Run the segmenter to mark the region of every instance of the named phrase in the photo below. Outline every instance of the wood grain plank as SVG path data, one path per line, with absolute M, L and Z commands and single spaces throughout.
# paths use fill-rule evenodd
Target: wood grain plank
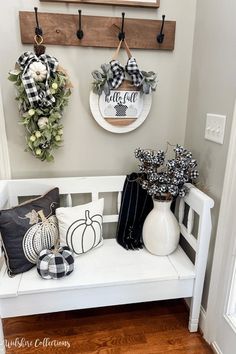
M 143 322 L 143 316 L 140 318 L 121 316 L 121 319 L 117 318 L 117 314 L 114 318 L 109 317 L 96 317 L 96 321 L 92 324 L 93 320 L 90 316 L 89 320 L 71 319 L 69 321 L 70 326 L 69 327 L 62 325 L 68 321 L 57 321 L 56 324 L 53 316 L 51 321 L 47 321 L 47 326 L 45 329 L 45 320 L 42 324 L 38 323 L 37 317 L 33 319 L 29 317 L 29 321 L 19 319 L 16 323 L 12 320 L 13 325 L 9 325 L 9 319 L 7 325 L 4 320 L 4 326 L 5 334 L 11 336 L 21 336 L 24 334 L 31 337 L 32 328 L 34 328 L 34 336 L 41 336 L 42 332 L 49 337 L 57 335 L 70 337 L 75 336 L 85 336 L 95 334 L 99 332 L 101 334 L 109 331 L 113 333 L 121 328 L 123 333 L 131 336 L 138 333 L 143 333 L 157 335 L 157 333 L 162 333 L 168 331 L 172 331 L 180 329 L 187 328 L 188 320 L 187 316 L 183 316 L 183 314 L 179 314 L 177 318 L 173 318 L 173 314 L 162 316 L 161 322 L 156 318 L 149 318 L 148 323 Z
M 147 311 L 153 320 L 149 319 L 148 326 L 150 332 L 151 328 L 156 328 L 153 321 L 158 321 L 159 316 L 166 318 L 168 322 L 171 319 L 167 316 L 172 316 L 177 313 L 176 318 L 183 317 L 183 315 L 187 325 L 188 317 L 185 304 L 178 300 L 162 301 L 162 306 L 156 306 L 156 302 L 143 303 L 139 304 L 126 305 L 111 307 L 71 311 L 65 312 L 60 312 L 56 314 L 57 321 L 55 321 L 55 314 L 44 314 L 28 316 L 24 316 L 17 318 L 4 319 L 4 327 L 5 335 L 19 335 L 19 334 L 31 332 L 33 325 L 34 331 L 39 331 L 45 329 L 45 323 L 46 321 L 49 327 L 51 326 L 56 329 L 62 327 L 63 322 L 70 320 L 72 327 L 79 326 L 80 330 L 89 331 L 93 330 L 95 328 L 100 330 L 116 328 L 122 325 L 129 326 L 130 323 L 134 323 L 138 325 L 137 320 L 140 320 L 140 323 L 143 324 L 142 319 L 145 315 Z M 95 322 L 91 321 L 94 317 L 97 318 Z M 148 325 L 144 322 L 145 327 Z
M 44 354 L 59 353 L 73 353 L 78 354 L 82 353 L 97 354 L 189 354 L 213 354 L 212 350 L 204 340 L 199 332 L 191 333 L 187 330 L 188 314 L 185 304 L 182 300 L 174 300 L 172 301 L 166 301 L 120 306 L 97 309 L 81 310 L 50 314 L 30 316 L 8 319 L 4 319 L 4 330 L 7 343 L 12 344 L 16 338 L 22 338 L 26 341 L 34 343 L 35 339 L 43 340 L 45 338 L 50 338 L 51 340 L 69 342 L 71 348 L 50 346 L 41 346 L 37 351 Z M 31 346 L 29 347 L 11 347 L 7 348 L 7 354 L 34 354 L 36 351 L 35 347 Z
M 118 45 L 118 35 L 121 19 L 114 17 L 83 16 L 82 20 L 84 36 L 82 40 L 79 40 L 76 35 L 78 27 L 78 15 L 46 13 L 39 13 L 39 19 L 40 25 L 43 30 L 45 44 L 73 46 L 96 47 L 116 48 Z M 163 44 L 159 44 L 156 39 L 161 27 L 161 21 L 157 20 L 133 19 L 126 19 L 125 26 L 126 39 L 130 48 L 135 49 L 170 50 L 174 50 L 175 32 L 176 21 L 166 21 L 164 29 L 165 37 Z M 19 12 L 20 23 L 21 39 L 23 44 L 34 44 L 35 16 L 33 12 L 24 12 Z
M 47 2 L 72 3 L 82 3 L 94 5 L 111 5 L 120 6 L 139 7 L 158 8 L 160 5 L 160 0 L 157 0 L 150 3 L 151 2 L 141 1 L 135 1 L 129 0 L 127 1 L 119 0 L 120 1 L 114 0 L 68 0 L 39 0 L 43 2 Z
M 112 117 L 108 118 L 104 118 L 107 122 L 113 125 L 118 126 L 126 126 L 131 124 L 137 119 L 135 118 L 117 118 Z

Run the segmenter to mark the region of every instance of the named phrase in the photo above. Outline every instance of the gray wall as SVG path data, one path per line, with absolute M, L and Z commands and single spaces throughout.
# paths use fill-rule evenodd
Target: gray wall
M 21 53 L 32 48 L 30 46 L 22 45 L 20 41 L 18 17 L 18 10 L 32 11 L 34 6 L 38 6 L 41 11 L 68 13 L 77 13 L 78 5 L 70 5 L 43 3 L 38 1 L 12 0 L 2 2 L 0 17 L 0 32 L 5 41 L 1 47 L 0 83 L 2 87 L 7 133 L 13 178 L 35 177 L 124 174 L 136 168 L 136 162 L 133 156 L 133 150 L 138 146 L 154 148 L 165 148 L 166 141 L 183 143 L 191 149 L 200 162 L 201 181 L 216 203 L 213 213 L 213 235 L 210 251 L 203 302 L 204 307 L 206 307 L 216 227 L 221 196 L 234 101 L 236 97 L 236 37 L 235 24 L 236 4 L 235 0 L 229 0 L 224 3 L 218 0 L 198 0 L 195 33 L 194 32 L 196 0 L 162 0 L 160 10 L 136 9 L 125 8 L 127 17 L 155 19 L 166 13 L 167 19 L 177 20 L 175 48 L 174 52 L 154 51 L 133 51 L 142 69 L 158 71 L 159 77 L 158 91 L 153 95 L 153 104 L 150 115 L 141 127 L 131 133 L 123 134 L 112 134 L 99 127 L 91 115 L 88 102 L 91 79 L 91 71 L 110 59 L 113 50 L 103 49 L 48 46 L 47 52 L 57 57 L 62 65 L 67 69 L 74 86 L 73 95 L 64 117 L 65 135 L 64 147 L 57 151 L 55 163 L 51 164 L 40 162 L 24 151 L 24 130 L 17 124 L 18 116 L 17 105 L 14 101 L 14 89 L 11 83 L 7 81 L 7 72 L 14 66 L 14 62 Z M 223 146 L 204 140 L 204 134 L 206 113 L 227 114 L 227 119 L 225 141 Z M 122 9 L 118 7 L 90 6 L 80 6 L 85 14 L 92 15 L 120 16 Z M 121 57 L 125 63 L 126 58 L 123 53 Z M 194 42 L 193 59 L 192 61 L 192 47 Z
M 223 184 L 230 132 L 232 120 L 234 104 L 236 97 L 236 33 L 235 29 L 236 13 L 236 4 L 235 0 L 228 0 L 226 3 L 219 0 L 198 0 L 197 7 L 191 79 L 185 141 L 185 145 L 192 150 L 200 163 L 201 182 L 210 195 L 215 201 L 215 206 L 213 210 L 213 232 L 203 298 L 203 305 L 206 309 L 213 253 L 214 249 L 215 237 Z M 227 115 L 225 139 L 223 145 L 219 145 L 204 139 L 204 135 L 206 118 L 206 113 L 213 113 Z
M 3 41 L 1 47 L 0 81 L 2 89 L 9 149 L 13 178 L 64 176 L 98 175 L 123 174 L 133 170 L 137 165 L 133 155 L 135 147 L 165 148 L 166 141 L 183 143 L 185 134 L 188 96 L 190 77 L 196 0 L 163 0 L 159 11 L 152 9 L 125 8 L 127 17 L 141 18 L 160 19 L 162 14 L 166 14 L 166 18 L 177 21 L 175 52 L 133 50 L 141 69 L 146 70 L 155 70 L 159 75 L 158 91 L 153 95 L 153 105 L 149 116 L 141 127 L 131 133 L 123 134 L 114 134 L 101 129 L 91 115 L 89 105 L 89 94 L 92 80 L 91 71 L 99 67 L 102 63 L 110 60 L 114 50 L 106 49 L 82 48 L 74 47 L 48 46 L 47 52 L 57 57 L 62 65 L 67 69 L 74 86 L 73 93 L 64 117 L 64 147 L 58 150 L 55 156 L 55 163 L 51 164 L 37 160 L 28 153 L 24 152 L 24 130 L 18 123 L 17 103 L 13 100 L 15 94 L 13 84 L 7 81 L 7 73 L 14 65 L 16 60 L 21 53 L 27 50 L 31 50 L 31 46 L 22 45 L 20 39 L 18 17 L 18 10 L 24 10 L 33 11 L 33 6 L 38 6 L 40 10 L 46 12 L 77 13 L 78 5 L 72 5 L 44 3 L 38 1 L 16 0 L 2 1 L 0 17 L 0 31 Z M 118 7 L 81 5 L 84 14 L 91 15 L 121 16 L 122 8 Z M 125 64 L 126 56 L 122 52 L 121 58 Z

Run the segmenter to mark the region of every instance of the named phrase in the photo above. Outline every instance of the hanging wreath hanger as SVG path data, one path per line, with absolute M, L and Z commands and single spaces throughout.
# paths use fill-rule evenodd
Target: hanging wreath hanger
M 41 29 L 39 25 L 38 14 L 38 8 L 36 7 L 34 7 L 35 14 L 35 18 L 36 24 L 35 31 L 34 42 L 35 42 L 34 46 L 34 50 L 36 55 L 39 56 L 45 53 L 46 48 L 43 44 L 42 46 L 43 40 L 43 32 L 42 27 Z
M 132 57 L 132 54 L 129 47 L 127 42 L 124 36 L 124 39 L 120 39 L 120 34 L 123 32 L 120 32 L 118 36 L 118 37 L 120 40 L 117 48 L 112 58 L 112 60 L 116 60 L 118 56 L 120 49 L 122 45 L 123 42 L 124 44 L 124 49 L 125 49 L 129 59 L 130 58 Z M 115 24 L 114 23 L 112 27 L 117 30 L 120 30 L 120 28 Z

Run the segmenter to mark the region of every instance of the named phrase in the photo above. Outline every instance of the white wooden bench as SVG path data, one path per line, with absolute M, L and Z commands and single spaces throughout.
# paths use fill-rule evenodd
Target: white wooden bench
M 178 298 L 191 298 L 189 328 L 191 332 L 197 331 L 202 293 L 211 231 L 211 215 L 210 210 L 214 204 L 213 200 L 190 184 L 190 193 L 180 201 L 177 213 L 182 235 L 196 253 L 194 265 L 180 246 L 172 255 L 161 257 L 152 255 L 144 249 L 139 251 L 127 251 L 117 244 L 115 239 L 106 239 L 103 246 L 77 258 L 74 271 L 69 277 L 58 280 L 44 280 L 40 278 L 34 268 L 27 272 L 11 278 L 7 276 L 5 263 L 2 267 L 0 275 L 0 314 L 2 318 L 96 307 Z M 112 223 L 117 222 L 122 190 L 125 176 L 110 176 L 102 177 L 56 178 L 0 181 L 0 209 L 18 204 L 18 197 L 40 195 L 57 185 L 66 202 L 67 206 L 72 206 L 72 194 L 91 194 L 92 201 L 98 199 L 100 193 L 117 192 L 117 211 L 114 215 L 109 214 L 104 216 L 104 223 Z M 197 237 L 193 237 L 194 214 L 199 214 L 199 221 Z M 189 206 L 188 214 L 186 223 L 185 203 Z

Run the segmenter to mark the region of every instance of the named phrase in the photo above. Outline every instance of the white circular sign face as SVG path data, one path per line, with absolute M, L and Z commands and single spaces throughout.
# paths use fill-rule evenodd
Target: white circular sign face
M 140 92 L 140 90 L 132 86 L 129 81 L 125 81 L 117 90 L 111 90 L 110 95 L 106 96 L 103 92 L 100 96 L 92 92 L 90 94 L 90 107 L 93 115 L 98 124 L 108 131 L 115 133 L 124 133 L 129 132 L 139 127 L 144 121 L 148 115 L 151 107 L 152 99 L 152 94 L 147 95 Z

